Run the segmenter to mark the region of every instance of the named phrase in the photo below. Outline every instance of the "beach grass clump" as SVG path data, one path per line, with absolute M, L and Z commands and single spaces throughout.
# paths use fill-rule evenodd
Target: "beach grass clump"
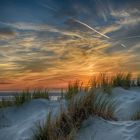
M 71 118 L 74 125 L 75 126 L 77 127 L 75 128 L 79 128 L 82 122 L 87 119 L 90 115 L 93 115 L 93 111 L 92 100 L 93 102 L 92 98 L 93 100 L 92 96 L 93 98 L 92 94 L 88 95 L 90 94 L 86 94 L 85 96 L 80 98 L 80 99 L 75 100 L 74 98 L 72 99 L 71 100 L 68 104 L 68 113 Z
M 132 120 L 137 121 L 135 120 L 140 120 L 140 111 L 135 112 L 132 116 L 131 119 Z
M 32 98 L 32 96 L 29 90 L 26 90 L 21 93 L 18 93 L 14 95 L 14 97 L 13 101 L 16 106 L 18 106 L 22 104 L 31 100 Z
M 106 100 L 106 98 L 102 99 L 105 95 L 103 94 L 99 96 L 99 95 L 92 92 L 85 93 L 85 96 L 84 96 L 79 99 L 71 98 L 68 103 L 67 110 L 62 110 L 56 119 L 51 119 L 50 114 L 46 122 L 43 126 L 41 125 L 38 126 L 36 131 L 33 137 L 33 140 L 73 140 L 76 133 L 80 128 L 82 123 L 91 116 L 97 115 L 98 116 L 108 120 L 116 120 L 116 119 L 113 112 L 114 110 L 114 108 L 112 100 Z
M 37 125 L 36 131 L 34 131 L 33 140 L 74 140 L 74 137 L 76 133 L 76 129 L 73 125 L 71 118 L 68 116 L 67 112 L 63 112 L 63 110 L 60 114 L 55 120 L 51 118 L 51 114 L 49 114 L 46 122 L 42 125 L 41 124 Z
M 49 99 L 49 90 L 47 89 L 41 90 L 43 89 L 35 89 L 32 94 L 32 99 L 37 99 L 41 98 L 45 99 Z
M 111 94 L 112 92 L 112 83 L 111 76 L 104 73 L 101 73 L 98 78 L 100 79 L 96 82 L 100 81 L 99 82 L 97 85 L 100 85 L 97 87 L 101 87 L 101 88 L 105 94 L 106 93 Z
M 69 117 L 69 112 L 65 111 L 62 110 L 60 114 L 57 118 L 55 123 L 56 133 L 56 137 L 59 139 L 65 139 L 63 140 L 68 139 L 72 139 L 72 138 L 74 135 L 74 130 L 76 131 L 77 129 L 74 122 L 73 121 L 71 117 L 70 115 Z
M 138 84 L 135 84 L 135 80 L 132 78 L 132 74 L 130 73 L 123 73 L 121 72 L 119 73 L 114 74 L 116 75 L 112 74 L 101 73 L 98 75 L 93 77 L 91 81 L 91 88 L 97 88 L 95 89 L 99 88 L 102 89 L 104 93 L 112 93 L 112 88 L 117 87 L 121 87 L 125 89 L 129 89 L 130 87 L 137 86 L 140 84 L 140 78 L 137 78 L 136 83 Z
M 140 86 L 140 75 L 139 75 L 136 80 L 137 82 L 137 86 Z
M 94 95 L 93 102 L 93 113 L 96 115 L 108 120 L 116 120 L 115 116 L 114 115 L 114 111 L 115 107 L 114 100 L 110 97 L 108 97 L 101 93 L 97 93 Z
M 48 117 L 45 123 L 41 125 L 40 122 L 38 125 L 37 123 L 37 128 L 38 129 L 34 130 L 33 140 L 52 140 L 52 137 L 55 137 L 52 130 L 53 130 L 53 126 L 55 126 L 51 123 L 53 123 L 51 120 L 51 114 L 49 113 Z
M 22 93 L 18 93 L 14 95 L 13 96 L 13 97 L 5 99 L 3 98 L 0 102 L 0 108 L 2 108 L 14 106 L 18 106 L 24 103 L 25 102 L 29 101 L 33 98 L 32 97 L 29 91 L 27 90 L 23 91 Z
M 30 101 L 34 99 L 41 99 L 39 98 L 45 99 L 49 99 L 49 90 L 45 89 L 46 90 L 40 89 L 35 89 L 32 93 L 30 90 L 26 90 L 21 93 L 19 93 L 14 96 L 14 99 L 15 105 L 19 106 L 17 105 L 21 105 L 26 102 Z
M 0 102 L 0 108 L 14 106 L 19 106 L 26 102 L 28 102 L 34 99 L 40 99 L 38 98 L 45 99 L 49 99 L 49 92 L 46 88 L 45 90 L 41 89 L 37 89 L 33 91 L 33 92 L 27 89 L 28 90 L 24 90 L 20 93 L 17 93 L 12 97 L 8 99 L 2 99 Z
M 83 83 L 79 81 L 76 81 L 72 83 L 70 82 L 68 85 L 68 86 L 67 90 L 65 94 L 65 98 L 68 100 L 75 96 L 77 93 L 81 91 L 83 87 Z
M 118 73 L 114 76 L 113 76 L 112 80 L 113 84 L 113 87 L 122 87 L 126 89 L 130 88 L 132 84 L 132 74 L 130 73 L 125 73 L 127 74 L 123 73 Z
M 77 120 L 75 119 L 76 123 L 78 121 L 80 121 L 80 122 L 86 119 L 91 115 L 96 115 L 108 120 L 116 120 L 116 118 L 114 116 L 114 102 L 112 98 L 103 94 L 99 93 L 94 93 L 91 91 L 87 93 L 85 93 L 85 96 L 80 98 L 79 100 L 75 101 L 75 99 L 71 100 L 68 106 L 68 112 L 74 115 L 69 115 L 71 116 L 75 118 L 76 118 L 77 116 Z
M 47 120 L 44 124 L 41 125 L 39 122 L 39 125 L 38 123 L 36 127 L 37 129 L 32 132 L 34 132 L 33 135 L 33 140 L 51 140 L 54 135 L 52 130 L 53 128 L 53 124 L 52 123 L 50 114 L 49 113 Z
M 135 79 L 134 76 L 133 77 L 132 73 L 126 73 L 121 72 L 114 74 L 103 73 L 97 74 L 99 75 L 93 76 L 93 77 L 90 81 L 90 88 L 95 89 L 100 89 L 98 88 L 103 89 L 101 90 L 105 93 L 112 93 L 112 89 L 116 87 L 121 87 L 125 89 L 128 89 L 132 87 L 140 86 L 140 76 L 135 76 Z
M 0 108 L 9 107 L 14 105 L 14 103 L 11 98 L 8 99 L 2 98 L 0 102 Z
M 97 75 L 92 77 L 89 83 L 90 83 L 89 86 L 90 84 L 90 88 L 88 88 L 88 89 L 93 91 L 98 89 L 102 90 L 103 93 L 111 94 L 112 92 L 112 87 L 113 87 L 112 83 L 112 79 L 110 78 L 112 78 L 109 74 L 103 73 L 101 73 Z
M 122 72 L 118 73 L 114 75 L 113 74 L 101 73 L 92 77 L 87 86 L 84 87 L 82 82 L 76 81 L 72 83 L 69 83 L 67 91 L 65 95 L 66 100 L 67 99 L 70 99 L 76 95 L 78 93 L 83 90 L 83 91 L 87 92 L 92 89 L 93 90 L 100 89 L 104 92 L 103 93 L 111 94 L 112 93 L 112 89 L 115 87 L 121 87 L 125 89 L 129 89 L 130 87 L 134 86 L 133 81 L 134 81 L 132 77 L 132 74 L 130 73 L 120 73 Z M 139 85 L 140 84 L 140 80 L 138 77 L 137 79 L 137 85 Z

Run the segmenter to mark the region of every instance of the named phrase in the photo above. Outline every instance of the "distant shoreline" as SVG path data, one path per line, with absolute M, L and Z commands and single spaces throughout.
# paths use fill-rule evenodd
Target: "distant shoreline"
M 13 98 L 15 94 L 19 94 L 23 91 L 17 91 L 19 92 L 15 91 L 0 91 L 0 100 L 4 99 L 9 100 L 9 99 L 12 100 L 12 98 Z M 61 97 L 61 91 L 50 91 L 49 94 L 50 99 L 52 100 L 56 100 Z

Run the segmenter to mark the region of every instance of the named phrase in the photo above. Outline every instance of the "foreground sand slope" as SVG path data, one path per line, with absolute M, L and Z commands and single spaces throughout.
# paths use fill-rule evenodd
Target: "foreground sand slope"
M 83 123 L 81 128 L 78 132 L 76 136 L 76 140 L 140 140 L 140 121 L 132 121 L 131 119 L 134 113 L 137 112 L 140 106 L 140 90 L 139 88 L 135 88 L 130 90 L 126 90 L 121 88 L 114 88 L 111 95 L 114 100 L 116 106 L 114 111 L 118 121 L 108 121 L 103 119 L 96 116 L 91 117 Z M 50 101 L 42 99 L 37 99 L 39 100 L 34 100 L 30 102 L 26 103 L 19 107 L 12 107 L 4 109 L 0 109 L 0 140 L 27 140 L 31 139 L 36 123 L 41 122 L 43 123 L 47 117 L 47 116 L 50 111 L 52 112 L 54 117 L 57 116 L 58 113 L 62 105 L 65 105 L 65 101 Z
M 60 107 L 61 103 L 60 102 L 44 100 L 45 99 L 37 99 L 39 100 L 34 100 L 28 103 L 26 103 L 19 107 L 12 107 L 0 110 L 0 140 L 26 140 L 31 139 L 31 138 L 33 134 L 33 128 L 36 128 L 37 123 L 43 123 L 46 119 L 49 112 L 52 112 L 53 116 L 56 116 Z
M 98 117 L 92 117 L 87 120 L 83 123 L 82 127 L 78 133 L 76 140 L 140 140 L 140 121 L 131 121 L 132 116 L 138 111 L 140 111 L 140 90 L 139 88 L 135 88 L 130 90 L 126 90 L 121 88 L 114 88 L 113 91 L 112 95 L 111 95 L 115 102 L 116 106 L 115 111 L 115 115 L 119 121 L 107 121 L 102 119 Z

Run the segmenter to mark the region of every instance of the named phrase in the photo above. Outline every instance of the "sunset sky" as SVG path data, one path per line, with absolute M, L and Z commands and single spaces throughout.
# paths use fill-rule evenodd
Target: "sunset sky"
M 79 79 L 85 81 L 98 72 L 117 72 L 119 71 L 139 73 L 140 71 L 140 0 L 0 0 L 0 90 L 19 90 L 27 88 L 47 87 L 56 88 L 66 86 L 67 82 L 75 79 Z

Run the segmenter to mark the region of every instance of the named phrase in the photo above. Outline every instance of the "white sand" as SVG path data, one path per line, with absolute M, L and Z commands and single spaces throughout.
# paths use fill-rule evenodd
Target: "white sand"
M 76 140 L 140 140 L 140 121 L 130 121 L 130 119 L 135 112 L 139 109 L 140 105 L 140 88 L 134 88 L 130 90 L 125 90 L 121 88 L 114 88 L 113 91 L 112 98 L 114 98 L 116 106 L 115 110 L 115 115 L 118 119 L 120 121 L 109 121 L 103 120 L 103 119 L 96 116 L 95 117 L 91 117 L 83 123 L 81 128 L 78 132 L 77 137 L 76 135 Z M 0 109 L 0 140 L 30 140 L 33 133 L 33 130 L 31 129 L 35 128 L 35 124 L 38 122 L 44 122 L 47 117 L 47 115 L 50 111 L 52 112 L 54 117 L 57 116 L 58 113 L 61 105 L 65 105 L 65 101 L 60 102 L 58 101 L 50 101 L 42 99 L 37 99 L 39 100 L 34 100 L 28 103 L 23 104 L 21 107 L 12 107 L 4 109 Z
M 38 121 L 38 123 L 44 122 L 47 117 L 48 112 L 52 112 L 52 115 L 55 116 L 58 114 L 58 111 L 61 105 L 61 103 L 56 101 L 51 101 L 40 99 L 36 100 L 34 100 L 28 103 L 25 103 L 23 106 L 19 107 L 12 107 L 2 110 L 1 108 L 0 113 L 0 140 L 29 140 L 33 133 L 33 128 L 35 128 Z
M 112 97 L 116 103 L 115 114 L 115 115 L 119 121 L 108 121 L 101 119 L 103 118 L 96 117 L 92 117 L 87 120 L 83 123 L 82 127 L 79 131 L 77 135 L 76 140 L 140 140 L 140 121 L 131 121 L 131 118 L 134 113 L 139 110 L 140 112 L 140 88 L 136 88 L 129 90 L 125 90 L 121 88 L 117 88 L 113 89 Z
M 123 121 L 130 120 L 130 117 L 131 119 L 133 115 L 138 111 L 140 111 L 140 89 L 127 90 L 120 88 L 116 88 L 113 90 L 113 94 L 112 95 L 116 102 L 116 107 L 115 114 L 118 119 Z
M 140 140 L 140 121 L 119 121 L 115 122 L 111 121 L 107 121 L 97 117 L 91 118 L 90 118 L 86 121 L 83 123 L 82 127 L 78 133 L 76 140 Z

